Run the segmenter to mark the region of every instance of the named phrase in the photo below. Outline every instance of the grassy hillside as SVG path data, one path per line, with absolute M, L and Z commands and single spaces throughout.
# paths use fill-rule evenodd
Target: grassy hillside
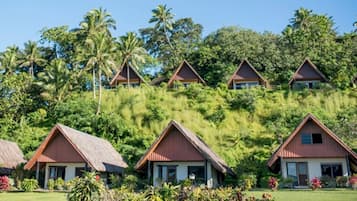
M 42 110 L 29 114 L 25 125 L 14 132 L 19 134 L 13 136 L 29 157 L 55 122 L 59 122 L 83 131 L 108 139 L 126 159 L 132 167 L 139 158 L 166 126 L 171 119 L 177 120 L 201 137 L 213 150 L 226 160 L 239 174 L 243 172 L 256 174 L 261 176 L 267 173 L 265 166 L 266 161 L 278 145 L 280 137 L 285 139 L 293 130 L 307 113 L 311 112 L 353 148 L 357 148 L 357 139 L 356 135 L 357 123 L 357 90 L 341 91 L 328 89 L 322 90 L 309 90 L 299 91 L 279 90 L 275 91 L 263 89 L 244 90 L 236 91 L 219 88 L 203 88 L 194 85 L 187 89 L 166 90 L 166 88 L 151 87 L 131 88 L 120 88 L 103 91 L 103 103 L 101 115 L 95 117 L 96 103 L 91 92 L 76 94 L 66 101 L 47 111 Z

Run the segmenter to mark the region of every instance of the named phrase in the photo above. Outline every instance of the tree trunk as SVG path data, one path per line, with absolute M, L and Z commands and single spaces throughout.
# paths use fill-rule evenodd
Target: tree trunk
M 127 86 L 129 90 L 130 84 L 130 77 L 129 68 L 129 64 L 127 63 L 126 62 L 127 66 Z
M 99 94 L 98 103 L 96 115 L 99 115 L 101 107 L 102 90 L 101 81 L 101 71 L 102 70 L 98 69 L 98 76 L 99 90 L 98 89 Z
M 33 62 L 31 62 L 30 69 L 29 68 L 29 73 L 32 77 L 33 79 L 34 77 L 34 66 Z
M 95 68 L 94 66 L 92 71 L 93 81 L 93 98 L 96 99 L 96 95 L 95 90 L 96 92 L 95 79 Z

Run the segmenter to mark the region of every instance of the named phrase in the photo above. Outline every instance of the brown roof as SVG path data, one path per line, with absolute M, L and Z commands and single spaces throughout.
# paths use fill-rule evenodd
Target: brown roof
M 255 77 L 260 79 L 263 83 L 263 84 L 266 88 L 268 83 L 267 81 L 255 68 L 253 65 L 251 65 L 247 59 L 243 59 L 236 70 L 232 75 L 227 84 L 228 84 L 228 86 L 232 85 L 233 80 L 235 80 L 237 76 L 239 71 L 245 63 L 251 69 L 252 69 L 255 74 L 255 76 L 254 77 L 250 76 L 249 78 L 245 77 L 239 77 L 239 80 L 250 80 Z
M 48 144 L 53 137 L 58 133 L 62 134 L 78 153 L 88 164 L 92 168 L 97 171 L 106 172 L 121 172 L 123 167 L 124 168 L 128 167 L 126 163 L 121 156 L 113 147 L 108 141 L 91 135 L 60 124 L 56 124 L 52 129 L 49 134 L 44 141 L 37 150 L 35 154 L 25 166 L 25 169 L 32 169 L 38 159 L 45 150 Z
M 197 81 L 203 84 L 206 85 L 206 83 L 195 70 L 185 59 L 176 70 L 168 82 L 168 86 L 170 86 L 175 80 L 178 74 L 183 68 L 184 67 L 188 67 L 188 69 L 197 77 L 195 78 L 199 80 Z
M 297 79 L 298 79 L 298 75 L 300 71 L 305 64 L 309 64 L 308 65 L 310 68 L 311 69 L 315 72 L 316 72 L 319 77 L 322 81 L 328 82 L 327 78 L 325 76 L 312 62 L 311 62 L 307 57 L 304 61 L 299 67 L 293 75 L 291 79 L 290 79 L 288 84 L 291 85 L 291 83 Z M 299 78 L 302 79 L 304 78 Z
M 7 168 L 11 169 L 16 167 L 19 164 L 25 162 L 24 157 L 22 152 L 16 143 L 0 139 L 0 168 Z
M 136 170 L 140 170 L 145 167 L 146 162 L 148 161 L 148 157 L 157 149 L 159 145 L 169 132 L 168 131 L 173 127 L 175 127 L 191 144 L 204 158 L 205 159 L 211 162 L 213 166 L 214 167 L 219 171 L 223 173 L 226 173 L 234 175 L 234 173 L 219 156 L 212 151 L 202 140 L 191 131 L 184 127 L 180 124 L 174 120 L 172 120 L 156 140 L 136 164 L 135 167 Z
M 122 65 L 118 71 L 115 75 L 110 82 L 111 87 L 112 86 L 116 85 L 116 81 L 119 80 L 125 80 L 129 79 L 125 76 L 128 76 L 126 75 L 121 76 L 121 72 L 123 71 L 124 67 L 126 67 L 130 69 L 139 79 L 142 83 L 146 83 L 144 79 L 141 76 L 138 71 L 134 68 L 126 61 L 124 61 Z M 130 71 L 129 72 L 130 74 Z
M 357 154 L 350 148 L 336 135 L 322 123 L 314 116 L 313 115 L 309 113 L 296 128 L 284 143 L 279 146 L 277 150 L 276 150 L 268 161 L 267 163 L 269 167 L 272 167 L 277 160 L 280 156 L 285 154 L 284 151 L 286 147 L 290 144 L 307 122 L 311 120 L 312 121 L 319 127 L 333 140 L 344 150 L 356 161 L 357 161 Z M 292 157 L 296 157 L 298 156 L 290 156 Z M 303 157 L 304 156 L 300 156 L 298 157 Z M 323 153 L 322 156 L 324 155 Z

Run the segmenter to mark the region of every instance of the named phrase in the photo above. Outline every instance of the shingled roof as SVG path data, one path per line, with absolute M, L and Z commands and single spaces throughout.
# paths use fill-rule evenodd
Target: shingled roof
M 53 127 L 49 134 L 44 141 L 37 150 L 35 154 L 25 166 L 25 169 L 31 169 L 34 167 L 37 160 L 41 155 L 52 138 L 58 133 L 64 136 L 65 138 L 73 147 L 78 153 L 88 164 L 92 168 L 97 171 L 106 172 L 121 172 L 123 168 L 129 167 L 128 166 L 121 156 L 113 147 L 108 141 L 91 135 L 60 124 L 58 124 L 54 127 Z
M 207 144 L 206 144 L 196 135 L 191 131 L 180 124 L 174 120 L 172 120 L 156 140 L 147 151 L 141 158 L 137 163 L 134 168 L 137 170 L 143 169 L 145 165 L 148 159 L 147 159 L 150 154 L 157 148 L 160 143 L 167 135 L 168 134 L 171 127 L 175 127 L 193 146 L 206 160 L 210 161 L 213 166 L 214 167 L 219 171 L 222 173 L 227 173 L 232 175 L 236 175 L 235 174 L 227 165 L 224 161 L 223 159 L 222 159 L 209 148 Z
M 19 164 L 25 162 L 24 157 L 22 152 L 16 143 L 0 139 L 0 168 L 5 168 L 10 169 L 14 168 Z

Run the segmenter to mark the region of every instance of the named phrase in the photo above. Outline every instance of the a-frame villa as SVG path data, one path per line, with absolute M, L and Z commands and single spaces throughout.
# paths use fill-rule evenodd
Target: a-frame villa
M 281 174 L 285 178 L 292 178 L 294 182 L 292 186 L 308 186 L 308 183 L 315 177 L 328 176 L 332 178 L 335 178 L 339 176 L 348 176 L 357 172 L 357 154 L 349 147 L 336 135 L 315 117 L 311 114 L 308 114 L 286 140 L 273 154 L 267 163 L 272 172 Z
M 226 174 L 234 175 L 234 173 L 219 156 L 214 153 L 202 140 L 191 131 L 184 127 L 176 121 L 172 120 L 161 134 L 137 163 L 135 167 L 136 170 L 147 174 L 148 179 L 153 186 L 157 186 L 164 182 L 178 182 L 187 179 L 194 179 L 195 184 L 204 184 L 211 188 L 221 185 Z
M 238 89 L 247 88 L 255 86 L 262 86 L 267 87 L 268 83 L 266 79 L 250 64 L 248 60 L 244 59 L 239 65 L 238 67 L 229 80 L 227 84 L 229 89 Z
M 319 84 L 324 82 L 328 82 L 328 81 L 324 74 L 307 58 L 300 66 L 293 75 L 288 84 L 292 88 L 315 88 L 319 87 Z
M 204 85 L 206 85 L 206 83 L 195 70 L 185 59 L 176 70 L 168 82 L 168 87 L 172 87 L 174 86 L 174 82 L 181 82 L 186 88 L 189 84 L 194 83 L 200 83 Z
M 110 86 L 115 86 L 119 85 L 128 86 L 128 85 L 132 87 L 139 86 L 144 83 L 146 83 L 137 70 L 130 65 L 126 60 L 122 65 L 121 67 L 110 82 Z
M 105 140 L 60 124 L 56 124 L 45 139 L 32 157 L 25 166 L 25 169 L 32 170 L 36 170 L 36 178 L 43 187 L 47 188 L 48 179 L 54 179 L 61 178 L 66 181 L 70 180 L 77 176 L 81 176 L 84 170 L 87 171 L 95 171 L 99 172 L 102 179 L 107 183 L 110 174 L 115 174 L 122 175 L 127 165 L 121 156 L 112 146 L 109 142 Z

